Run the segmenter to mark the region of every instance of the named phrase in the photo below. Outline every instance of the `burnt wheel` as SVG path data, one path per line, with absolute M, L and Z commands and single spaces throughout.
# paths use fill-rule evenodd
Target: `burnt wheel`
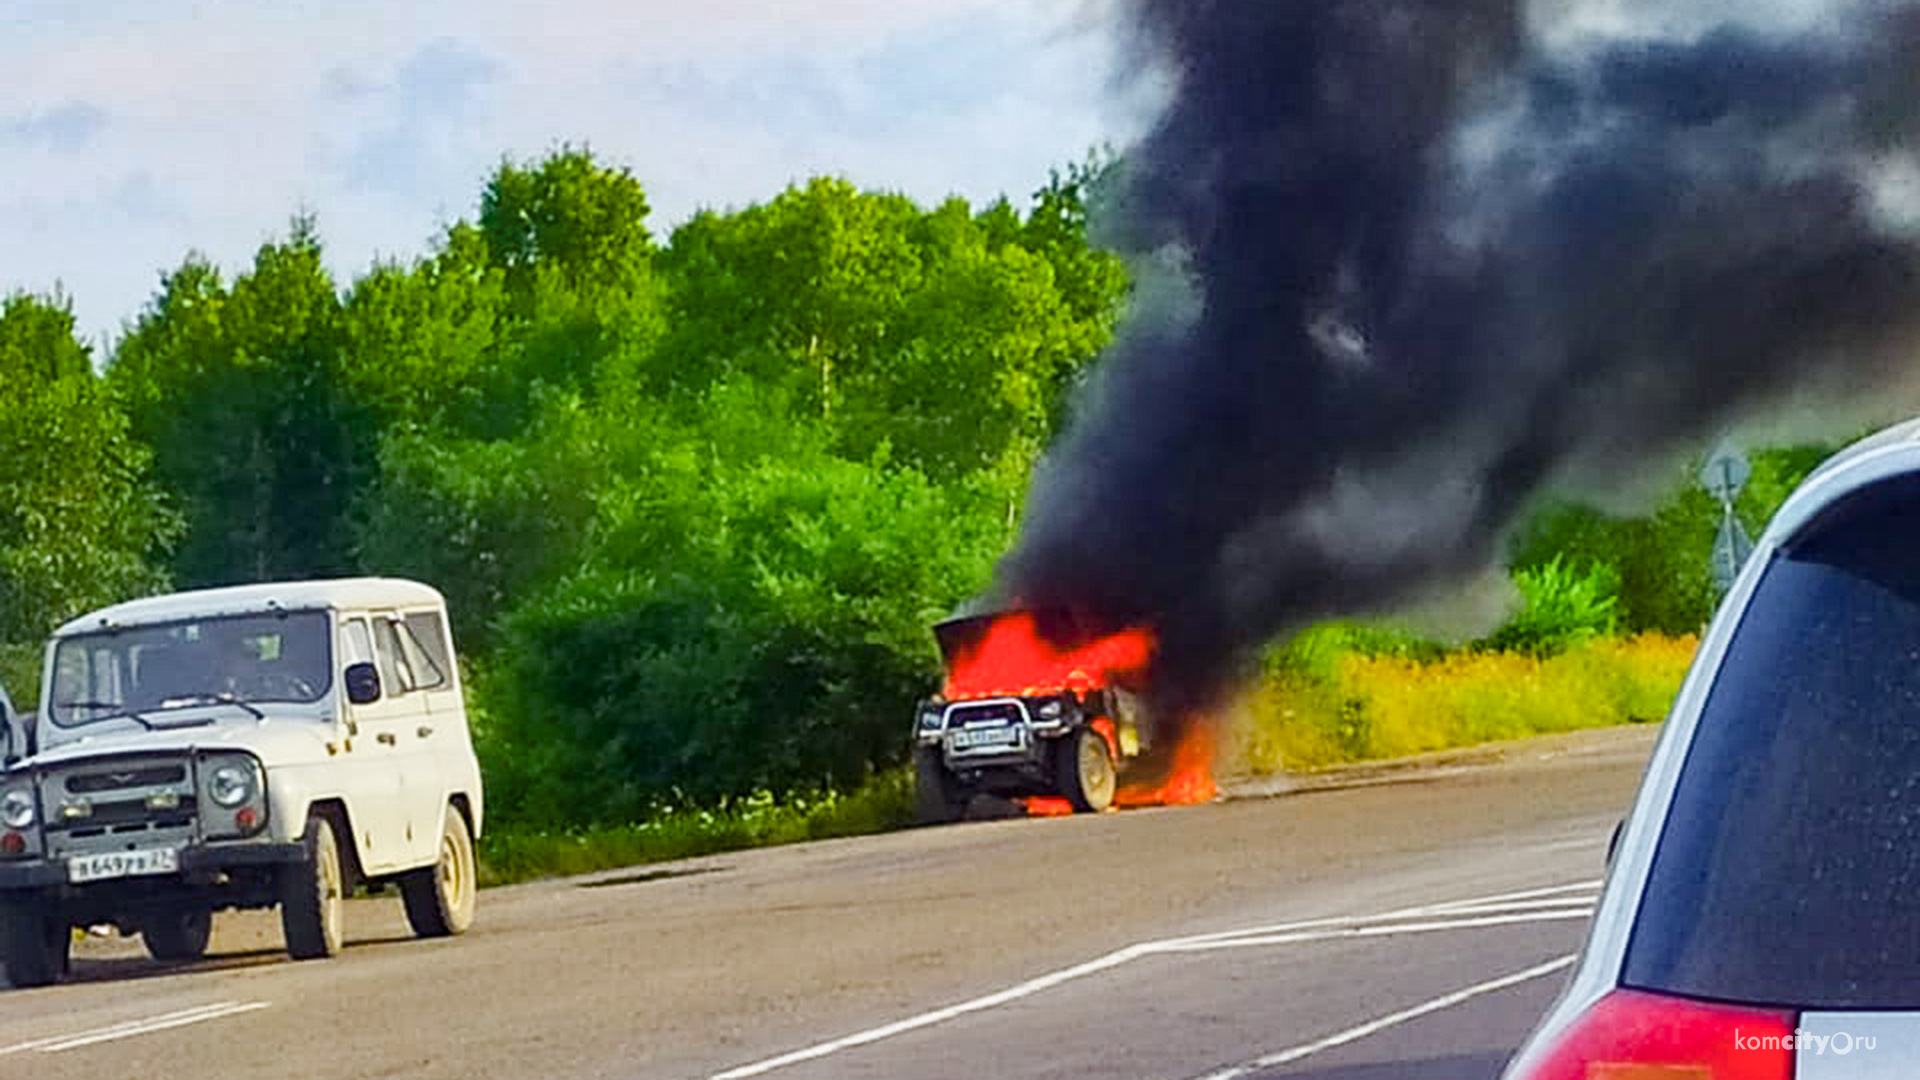
M 921 824 L 944 824 L 960 820 L 964 816 L 971 794 L 956 781 L 943 763 L 938 748 L 923 748 L 915 749 L 915 799 L 916 821 Z
M 417 936 L 425 938 L 456 935 L 465 932 L 473 922 L 476 902 L 477 870 L 471 833 L 461 812 L 449 805 L 444 814 L 442 839 L 436 864 L 405 873 L 400 880 L 403 902 L 409 925 Z
M 1070 802 L 1077 812 L 1096 812 L 1104 810 L 1112 804 L 1117 786 L 1117 770 L 1110 745 L 1100 733 L 1090 728 L 1083 728 L 1057 741 L 1053 749 L 1056 783 L 1060 794 Z
M 69 965 L 72 937 L 70 925 L 54 915 L 46 903 L 36 900 L 16 900 L 0 906 L 0 965 L 4 965 L 8 979 L 15 988 L 46 986 L 57 982 L 66 975 Z
M 210 940 L 212 912 L 204 908 L 170 912 L 145 923 L 141 928 L 143 941 L 148 952 L 156 960 L 167 962 L 185 962 L 197 960 L 204 956 Z
M 317 813 L 309 815 L 306 827 L 306 859 L 285 868 L 280 884 L 281 919 L 289 954 L 296 959 L 328 958 L 341 950 L 343 935 L 345 882 L 337 839 L 330 819 Z

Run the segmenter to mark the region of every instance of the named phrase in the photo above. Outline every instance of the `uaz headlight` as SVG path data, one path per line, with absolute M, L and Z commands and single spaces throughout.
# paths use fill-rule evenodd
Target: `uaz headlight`
M 207 792 L 210 799 L 217 805 L 224 808 L 236 807 L 252 798 L 255 793 L 255 782 L 254 769 L 239 763 L 225 763 L 214 768 L 207 780 Z
M 934 706 L 923 709 L 919 715 L 918 725 L 921 731 L 938 731 L 942 726 L 944 711 L 941 707 Z
M 13 788 L 0 795 L 0 824 L 16 830 L 26 829 L 34 824 L 36 817 L 35 801 L 30 791 L 23 788 Z

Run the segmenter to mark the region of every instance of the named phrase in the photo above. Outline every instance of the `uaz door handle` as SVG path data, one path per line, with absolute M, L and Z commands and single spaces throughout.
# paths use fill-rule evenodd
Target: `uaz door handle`
M 430 737 L 434 729 L 430 726 L 424 725 L 420 725 L 416 730 L 417 737 L 424 739 Z
M 396 745 L 396 738 L 392 733 L 386 732 L 381 732 L 376 735 L 376 740 L 382 744 L 391 745 Z

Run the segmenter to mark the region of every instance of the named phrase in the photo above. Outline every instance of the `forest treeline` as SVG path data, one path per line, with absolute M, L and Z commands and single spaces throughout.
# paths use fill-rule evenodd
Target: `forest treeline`
M 320 224 L 300 218 L 233 277 L 189 254 L 100 356 L 81 343 L 64 297 L 18 292 L 0 306 L 0 667 L 17 696 L 31 699 L 35 649 L 49 628 L 93 606 L 162 589 L 361 573 L 415 576 L 447 593 L 463 647 L 493 807 L 534 827 L 641 820 L 667 805 L 711 805 L 750 793 L 850 788 L 904 758 L 907 717 L 936 672 L 929 625 L 984 588 L 1016 528 L 1028 477 L 1124 313 L 1127 269 L 1088 241 L 1087 215 L 1107 163 L 1062 169 L 1027 202 L 928 206 L 823 177 L 741 210 L 704 212 L 658 236 L 640 180 L 577 149 L 530 162 L 504 162 L 483 184 L 475 214 L 448 227 L 421 259 L 378 263 L 346 282 L 328 272 Z M 1572 505 L 1548 506 L 1516 540 L 1516 566 L 1585 597 L 1574 632 L 1695 628 L 1713 602 L 1705 559 L 1716 509 L 1695 493 L 1675 496 L 1652 516 L 1622 520 Z M 1743 510 L 1757 519 L 1814 460 L 1811 450 L 1762 454 Z

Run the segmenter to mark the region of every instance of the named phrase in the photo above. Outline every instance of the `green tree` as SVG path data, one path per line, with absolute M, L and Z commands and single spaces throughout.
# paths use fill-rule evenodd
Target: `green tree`
M 1567 499 L 1545 504 L 1517 531 L 1511 546 L 1511 561 L 1517 570 L 1536 570 L 1563 558 L 1571 565 L 1605 567 L 1618 584 L 1617 622 L 1627 632 L 1653 630 L 1678 634 L 1697 631 L 1711 618 L 1717 599 L 1709 557 L 1723 510 L 1697 483 L 1701 463 L 1693 459 L 1676 470 L 1666 496 L 1649 512 L 1635 516 L 1613 515 Z M 1761 450 L 1749 454 L 1753 473 L 1736 502 L 1736 512 L 1750 535 L 1757 537 L 1792 490 L 1836 447 L 1821 443 Z
M 128 422 L 94 371 L 88 349 L 75 339 L 72 313 L 63 298 L 43 299 L 21 294 L 0 303 L 0 642 L 35 643 L 53 626 L 88 609 L 158 589 L 167 579 L 159 566 L 180 525 L 150 477 L 149 453 L 129 436 Z M 25 698 L 32 688 L 14 683 L 10 689 Z
M 518 440 L 457 438 L 448 432 L 397 426 L 386 433 L 379 451 L 380 479 L 364 496 L 356 520 L 358 558 L 365 570 L 433 582 L 446 594 L 456 627 L 469 655 L 483 654 L 494 642 L 494 619 L 524 597 L 577 566 L 586 554 L 588 538 L 612 464 L 606 460 L 577 398 L 550 401 L 533 427 Z
M 538 280 L 544 271 L 555 271 L 576 289 L 604 287 L 625 292 L 644 287 L 651 276 L 652 239 L 646 221 L 651 209 L 640 182 L 626 169 L 603 166 L 586 149 L 564 148 L 529 167 L 503 162 L 482 193 L 477 227 L 497 264 L 505 269 L 507 289 L 524 309 L 534 306 L 539 296 Z
M 564 150 L 532 166 L 504 163 L 484 186 L 478 224 L 455 223 L 433 254 L 410 267 L 384 266 L 356 283 L 343 313 L 347 375 L 354 400 L 369 408 L 378 438 L 378 479 L 360 490 L 354 522 L 359 563 L 370 571 L 413 574 L 445 588 L 470 646 L 490 643 L 493 619 L 508 601 L 583 560 L 595 506 L 618 472 L 597 441 L 623 435 L 596 417 L 618 413 L 633 404 L 634 371 L 649 358 L 663 326 L 664 306 L 642 188 L 627 171 L 602 166 L 584 151 Z
M 494 265 L 500 267 L 515 322 L 514 347 L 499 356 L 507 381 L 525 387 L 537 385 L 585 391 L 626 388 L 651 352 L 664 327 L 663 287 L 655 268 L 656 247 L 646 221 L 651 209 L 640 182 L 626 169 L 602 165 L 585 149 L 565 148 L 530 166 L 502 163 L 483 190 L 476 228 Z
M 653 389 L 695 395 L 717 382 L 744 377 L 781 388 L 803 413 L 829 423 L 838 453 L 861 460 L 887 445 L 894 459 L 943 479 L 990 467 L 1010 453 L 1026 465 L 1051 434 L 1058 394 L 1109 340 L 1125 281 L 1117 262 L 1065 237 L 1064 208 L 1077 189 L 1043 193 L 1044 216 L 1023 221 L 1002 203 L 976 214 L 957 199 L 925 212 L 899 195 L 863 193 L 841 180 L 820 179 L 735 214 L 702 213 L 676 231 L 661 263 L 670 285 L 672 325 L 653 366 Z M 1085 270 L 1063 292 L 1062 266 Z
M 340 301 L 326 268 L 312 221 L 297 218 L 287 241 L 262 245 L 250 270 L 225 289 L 216 270 L 194 256 L 165 279 L 160 293 L 116 350 L 107 376 L 132 417 L 134 433 L 154 448 L 157 475 L 186 511 L 189 527 L 173 564 L 177 578 L 190 585 L 334 574 L 351 570 L 346 519 L 354 488 L 373 462 L 366 431 L 342 387 L 338 336 Z
M 508 312 L 504 269 L 495 264 L 485 237 L 471 224 L 459 223 L 449 229 L 436 253 L 410 267 L 380 264 L 354 283 L 340 316 L 341 368 L 345 392 L 376 428 L 432 429 L 479 437 L 512 435 L 524 420 L 526 392 L 508 377 L 500 355 L 509 349 L 514 324 Z
M 709 805 L 761 789 L 782 792 L 851 784 L 904 756 L 903 721 L 937 669 L 928 626 L 984 584 L 1007 537 L 991 502 L 964 485 L 937 485 L 912 469 L 840 459 L 820 427 L 785 417 L 763 392 L 723 388 L 677 445 L 655 445 L 649 467 L 625 472 L 602 501 L 591 561 L 513 610 L 504 621 L 490 778 L 515 813 L 540 822 L 631 820 L 678 801 Z M 783 433 L 753 436 L 745 453 L 729 440 L 750 428 Z

